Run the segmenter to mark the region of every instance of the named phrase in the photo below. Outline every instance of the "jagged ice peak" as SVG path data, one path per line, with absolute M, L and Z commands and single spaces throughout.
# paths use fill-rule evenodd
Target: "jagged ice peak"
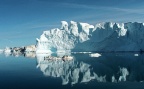
M 38 54 L 40 52 L 62 52 L 81 51 L 135 51 L 144 50 L 144 47 L 141 45 L 144 45 L 144 24 L 135 22 L 134 23 L 130 22 L 126 23 L 116 23 L 108 22 L 98 23 L 94 26 L 87 23 L 78 22 L 70 21 L 70 23 L 69 23 L 65 21 L 61 21 L 61 29 L 57 28 L 45 31 L 43 33 L 40 37 L 40 39 L 37 38 L 37 50 Z

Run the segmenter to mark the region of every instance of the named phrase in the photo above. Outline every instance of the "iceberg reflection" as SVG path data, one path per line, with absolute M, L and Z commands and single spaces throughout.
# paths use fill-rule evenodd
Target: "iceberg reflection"
M 36 56 L 35 52 L 26 52 L 25 51 L 24 56 L 30 58 L 35 58 Z
M 86 63 L 85 63 L 82 61 L 80 61 L 80 62 L 75 59 L 71 60 L 63 61 L 65 60 L 56 60 L 50 59 L 52 60 L 48 60 L 44 59 L 48 56 L 51 56 L 51 54 L 37 54 L 37 68 L 41 68 L 40 69 L 43 73 L 45 76 L 50 77 L 57 77 L 61 78 L 62 82 L 62 85 L 65 85 L 70 83 L 71 85 L 79 83 L 86 83 L 92 81 L 90 80 L 94 80 L 98 82 L 107 82 L 107 74 L 103 75 L 99 75 L 95 72 L 90 64 Z M 123 68 L 119 68 L 119 72 L 118 72 L 119 74 L 118 78 L 115 78 L 115 75 L 111 76 L 111 82 L 117 82 L 126 81 L 127 79 L 128 74 L 129 76 L 129 70 L 128 72 L 127 68 L 121 67 Z
M 68 61 L 58 60 L 54 61 L 50 60 L 44 60 L 44 56 L 38 57 L 37 58 L 37 66 L 43 73 L 46 76 L 61 78 L 63 86 L 64 85 L 71 84 L 71 85 L 79 83 L 87 83 L 92 81 L 93 82 L 107 82 L 116 83 L 128 81 L 134 82 L 135 81 L 140 82 L 144 80 L 143 75 L 144 77 L 143 69 L 144 65 L 143 54 L 139 54 L 138 58 L 137 56 L 136 58 L 133 53 L 102 53 L 104 54 L 100 57 L 90 57 L 90 54 L 72 54 L 74 58 L 74 60 L 66 60 Z M 95 60 L 96 59 L 98 60 Z
M 80 63 L 74 60 L 75 59 L 71 60 L 66 60 L 68 61 L 60 60 L 47 60 L 43 59 L 46 58 L 44 57 L 49 55 L 47 55 L 37 55 L 37 63 L 38 63 L 37 67 L 39 67 L 41 71 L 42 71 L 45 76 L 57 77 L 61 77 L 62 81 L 62 85 L 65 85 L 69 83 L 74 84 L 78 83 L 79 82 L 88 82 L 93 79 L 95 79 L 95 75 L 97 75 L 93 72 L 91 72 L 91 70 L 90 65 L 83 62 L 80 62 Z M 82 74 L 82 76 L 83 76 L 81 81 L 79 81 L 80 76 L 78 75 Z

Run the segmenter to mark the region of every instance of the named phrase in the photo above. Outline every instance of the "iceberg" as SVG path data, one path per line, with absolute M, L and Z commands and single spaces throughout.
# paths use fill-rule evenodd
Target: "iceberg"
M 55 28 L 50 30 L 44 31 L 43 32 L 39 39 L 37 37 L 36 52 L 37 53 L 48 53 L 55 52 L 59 53 L 78 52 L 97 52 L 95 51 L 108 52 L 127 51 L 143 51 L 144 49 L 144 23 L 131 22 L 125 23 L 116 23 L 108 22 L 98 23 L 94 26 L 87 23 L 78 22 L 70 21 L 70 23 L 69 23 L 65 21 L 61 21 L 62 25 L 60 29 L 59 28 Z

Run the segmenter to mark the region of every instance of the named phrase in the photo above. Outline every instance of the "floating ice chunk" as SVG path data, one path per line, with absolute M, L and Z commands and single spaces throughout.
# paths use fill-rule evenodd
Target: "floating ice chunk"
M 100 57 L 102 55 L 98 53 L 92 53 L 94 54 L 89 54 L 90 57 Z
M 139 56 L 139 54 L 134 54 L 134 56 Z

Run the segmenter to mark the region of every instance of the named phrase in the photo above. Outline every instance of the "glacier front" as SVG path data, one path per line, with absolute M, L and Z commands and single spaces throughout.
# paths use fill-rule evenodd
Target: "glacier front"
M 58 28 L 53 29 L 45 31 L 42 32 L 44 33 L 40 36 L 39 40 L 37 37 L 37 45 L 36 53 L 41 53 L 60 52 L 93 52 L 97 51 L 106 52 L 110 52 L 115 51 L 113 52 L 122 51 L 143 51 L 144 49 L 144 23 L 131 22 L 125 23 L 116 23 L 108 22 L 98 23 L 94 26 L 87 23 L 85 23 L 70 21 L 70 23 L 69 23 L 65 21 L 61 21 L 62 25 L 60 29 Z

